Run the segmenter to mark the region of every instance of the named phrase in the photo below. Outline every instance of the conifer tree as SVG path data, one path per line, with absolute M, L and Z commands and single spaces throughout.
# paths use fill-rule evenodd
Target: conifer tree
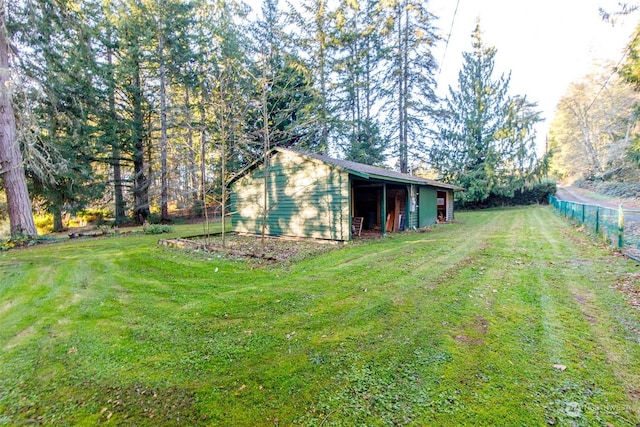
M 317 103 L 316 92 L 312 85 L 311 72 L 296 51 L 293 41 L 286 33 L 287 17 L 278 8 L 278 0 L 265 0 L 263 6 L 263 19 L 258 21 L 254 32 L 255 60 L 254 75 L 256 108 L 249 112 L 248 123 L 248 133 L 255 142 L 255 158 L 259 157 L 265 140 L 265 124 L 269 129 L 271 146 L 295 147 L 307 151 L 320 151 L 324 149 L 319 139 L 318 125 L 313 111 Z M 266 96 L 267 124 L 264 113 L 265 78 L 267 78 Z
M 474 203 L 485 201 L 491 193 L 512 192 L 514 188 L 508 186 L 525 165 L 534 163 L 535 155 L 533 143 L 533 125 L 541 120 L 539 112 L 535 110 L 536 104 L 528 102 L 524 96 L 510 97 L 508 93 L 510 76 L 501 75 L 497 80 L 493 77 L 496 49 L 485 45 L 482 39 L 480 27 L 478 22 L 472 34 L 472 51 L 463 54 L 464 62 L 458 77 L 458 88 L 450 87 L 438 126 L 436 141 L 430 150 L 430 162 L 446 181 L 465 187 L 464 201 Z
M 11 237 L 17 237 L 21 235 L 36 236 L 37 232 L 34 222 L 21 153 L 16 135 L 16 129 L 15 118 L 12 101 L 12 72 L 9 59 L 10 51 L 10 38 L 5 25 L 6 4 L 0 1 L 0 174 L 7 199 Z
M 334 116 L 335 108 L 331 75 L 334 47 L 332 31 L 334 26 L 331 15 L 332 11 L 327 0 L 305 0 L 294 3 L 298 8 L 292 8 L 289 14 L 291 21 L 298 27 L 295 35 L 302 52 L 301 56 L 310 72 L 312 85 L 316 94 L 316 105 L 310 109 L 310 114 L 314 115 L 314 121 L 318 130 L 316 150 L 322 152 L 328 150 L 330 145 L 330 138 L 336 127 L 336 121 Z
M 426 2 L 414 0 L 394 0 L 386 3 L 386 16 L 384 32 L 386 41 L 385 46 L 386 63 L 385 88 L 387 99 L 385 112 L 389 115 L 391 125 L 388 130 L 393 137 L 400 171 L 405 173 L 409 171 L 409 152 L 416 153 L 425 137 L 427 129 L 427 119 L 433 115 L 437 101 L 435 94 L 435 73 L 437 66 L 432 50 L 438 40 L 435 24 L 435 16 L 428 11 Z
M 347 159 L 370 164 L 381 164 L 384 160 L 384 152 L 386 145 L 381 135 L 377 115 L 378 110 L 376 106 L 383 97 L 381 71 L 384 58 L 382 54 L 382 40 L 384 17 L 379 2 L 375 0 L 368 0 L 360 2 L 343 1 L 335 13 L 335 52 L 334 69 L 336 77 L 336 113 L 339 117 L 343 136 L 341 143 Z
M 156 34 L 152 16 L 148 12 L 146 3 L 134 0 L 113 0 L 111 7 L 113 31 L 111 43 L 113 59 L 111 70 L 112 75 L 106 79 L 115 83 L 116 103 L 115 113 L 111 110 L 104 116 L 116 121 L 117 132 L 106 133 L 105 138 L 117 135 L 117 140 L 111 142 L 120 154 L 120 158 L 126 166 L 127 186 L 132 197 L 131 216 L 137 224 L 142 224 L 148 220 L 150 213 L 150 189 L 152 184 L 151 167 L 153 163 L 152 148 L 152 128 L 155 118 L 151 96 L 152 86 L 150 82 L 152 77 L 150 73 L 157 69 L 153 67 L 155 49 L 154 38 Z
M 94 29 L 90 24 L 100 20 L 96 13 L 96 3 L 87 0 L 82 9 L 75 8 L 64 2 L 41 1 L 19 3 L 14 11 L 12 22 L 15 44 L 20 51 L 20 72 L 27 88 L 26 99 L 21 104 L 20 119 L 21 127 L 30 127 L 21 133 L 23 146 L 30 151 L 25 166 L 32 185 L 33 195 L 53 214 L 55 231 L 62 228 L 62 210 L 72 211 L 81 209 L 100 195 L 102 186 L 92 165 L 100 150 L 94 137 L 96 118 L 102 116 L 99 112 L 99 92 L 96 88 L 98 70 L 94 49 Z M 33 156 L 34 150 L 45 156 Z
M 116 91 L 118 86 L 116 82 L 117 52 L 119 42 L 117 28 L 117 17 L 111 0 L 103 1 L 103 14 L 102 27 L 98 37 L 103 48 L 104 64 L 102 68 L 103 90 L 104 101 L 102 119 L 100 123 L 102 130 L 102 146 L 109 149 L 111 157 L 106 160 L 113 171 L 114 219 L 115 225 L 121 225 L 127 221 L 126 212 L 126 201 L 124 192 L 126 185 L 124 177 L 123 152 L 127 150 L 124 144 L 120 113 L 116 103 Z

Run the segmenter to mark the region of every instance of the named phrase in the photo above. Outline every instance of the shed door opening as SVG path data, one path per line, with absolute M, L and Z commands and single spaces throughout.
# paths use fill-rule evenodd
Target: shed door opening
M 387 214 L 385 223 L 387 232 L 405 231 L 407 222 L 407 213 L 406 211 L 408 194 L 407 191 L 406 186 L 402 186 L 387 184 L 387 197 L 386 202 Z
M 444 191 L 437 191 L 437 222 L 443 222 L 447 221 L 447 193 Z
M 380 230 L 380 214 L 382 184 L 362 184 L 358 183 L 353 185 L 352 190 L 353 197 L 352 216 L 363 218 L 363 230 Z

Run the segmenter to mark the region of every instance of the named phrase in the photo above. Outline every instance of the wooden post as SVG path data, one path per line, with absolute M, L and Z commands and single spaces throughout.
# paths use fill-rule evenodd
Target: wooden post
M 618 216 L 618 248 L 622 248 L 624 243 L 624 212 L 622 204 L 619 205 Z
M 383 183 L 382 191 L 381 210 L 381 228 L 382 236 L 386 236 L 386 218 L 387 214 L 386 199 L 387 195 L 386 190 L 386 183 Z

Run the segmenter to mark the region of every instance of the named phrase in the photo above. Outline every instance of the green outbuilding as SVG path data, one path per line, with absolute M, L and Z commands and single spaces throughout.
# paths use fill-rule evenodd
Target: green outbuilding
M 246 167 L 230 181 L 230 206 L 232 227 L 235 232 L 246 234 L 262 234 L 263 223 L 266 235 L 314 238 L 339 241 L 350 241 L 354 236 L 382 234 L 425 227 L 440 222 L 452 221 L 454 217 L 453 204 L 454 191 L 463 190 L 456 186 L 359 163 L 331 158 L 323 155 L 301 152 L 290 149 L 274 148 L 263 158 Z

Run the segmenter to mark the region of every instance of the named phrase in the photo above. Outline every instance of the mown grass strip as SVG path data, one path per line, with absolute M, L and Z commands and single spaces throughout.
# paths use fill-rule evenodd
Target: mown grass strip
M 286 267 L 255 269 L 253 264 L 157 248 L 154 237 L 144 236 L 76 242 L 5 253 L 0 258 L 0 412 L 4 423 L 40 422 L 68 424 L 107 422 L 142 425 L 398 425 L 632 425 L 639 421 L 640 316 L 612 286 L 638 266 L 587 240 L 545 206 L 461 214 L 457 224 L 436 227 L 428 233 L 411 233 L 341 248 Z M 176 235 L 194 234 L 193 229 L 177 229 Z M 552 365 L 567 366 L 563 372 Z

